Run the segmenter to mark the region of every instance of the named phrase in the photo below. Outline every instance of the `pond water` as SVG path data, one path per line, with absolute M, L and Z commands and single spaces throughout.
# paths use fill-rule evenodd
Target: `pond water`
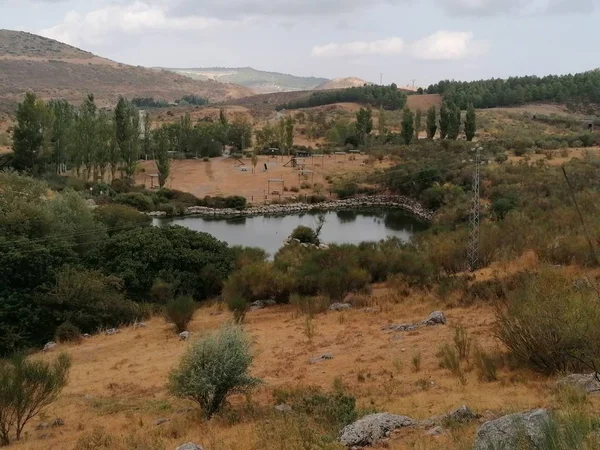
M 224 220 L 210 219 L 198 217 L 166 218 L 154 219 L 154 226 L 180 225 L 196 231 L 206 232 L 227 243 L 231 246 L 237 245 L 262 248 L 272 256 L 279 250 L 295 228 L 300 225 L 315 227 L 318 221 L 318 213 L 304 213 L 304 214 L 281 216 L 257 216 Z M 321 241 L 328 244 L 356 244 L 367 241 L 378 241 L 391 237 L 396 237 L 408 243 L 414 234 L 427 228 L 425 224 L 399 210 L 388 211 L 340 211 L 324 213 L 326 221 L 321 233 Z

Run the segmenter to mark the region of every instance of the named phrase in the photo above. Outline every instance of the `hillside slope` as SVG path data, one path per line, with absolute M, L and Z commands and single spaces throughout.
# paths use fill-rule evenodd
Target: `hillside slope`
M 372 84 L 362 79 L 353 77 L 347 77 L 343 78 L 336 78 L 325 82 L 317 86 L 315 89 L 321 90 L 325 90 L 342 89 L 353 87 L 360 87 L 368 84 Z
M 258 93 L 263 93 L 286 92 L 312 89 L 321 84 L 328 82 L 329 80 L 324 78 L 308 77 L 301 77 L 282 73 L 262 71 L 247 67 L 242 68 L 184 68 L 164 69 L 198 80 L 213 80 L 223 82 L 238 84 L 249 88 Z
M 59 42 L 29 33 L 7 30 L 0 30 L 0 109 L 12 110 L 24 92 L 30 90 L 45 98 L 63 98 L 78 103 L 88 91 L 94 93 L 100 105 L 105 106 L 115 103 L 120 94 L 126 97 L 143 96 L 159 98 L 172 101 L 185 95 L 193 94 L 205 97 L 214 102 L 243 97 L 254 94 L 251 90 L 242 86 L 211 81 L 198 81 L 171 72 L 121 64 Z

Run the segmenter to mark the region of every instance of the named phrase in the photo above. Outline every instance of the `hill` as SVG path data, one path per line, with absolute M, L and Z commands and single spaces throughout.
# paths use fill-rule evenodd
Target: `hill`
M 308 77 L 301 77 L 282 73 L 262 71 L 247 67 L 242 68 L 184 68 L 164 69 L 198 80 L 211 80 L 229 83 L 233 83 L 241 85 L 251 89 L 257 93 L 267 93 L 297 91 L 312 89 L 321 84 L 328 82 L 329 80 L 324 78 Z
M 93 91 L 99 104 L 103 106 L 114 104 L 120 94 L 129 98 L 136 96 L 159 98 L 172 101 L 186 95 L 192 94 L 208 98 L 212 103 L 246 96 L 254 94 L 249 89 L 239 85 L 195 80 L 167 71 L 151 69 L 118 63 L 51 39 L 24 32 L 5 30 L 0 30 L 0 110 L 12 111 L 24 92 L 31 90 L 44 98 L 63 98 L 73 102 L 80 102 L 86 93 Z
M 345 78 L 337 78 L 330 80 L 328 80 L 315 88 L 319 90 L 324 90 L 343 89 L 353 87 L 360 87 L 366 85 L 373 84 L 359 78 L 351 77 L 347 77 Z

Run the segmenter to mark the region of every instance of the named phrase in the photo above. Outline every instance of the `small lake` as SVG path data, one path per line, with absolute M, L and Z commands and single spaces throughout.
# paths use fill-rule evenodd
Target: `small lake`
M 158 226 L 179 225 L 194 230 L 208 233 L 232 246 L 260 247 L 272 255 L 276 253 L 297 226 L 302 225 L 314 228 L 317 224 L 318 212 L 294 215 L 278 216 L 261 216 L 230 219 L 210 219 L 199 217 L 161 218 L 154 219 L 153 225 Z M 394 236 L 409 243 L 414 233 L 425 230 L 427 225 L 399 210 L 388 211 L 338 211 L 325 213 L 326 221 L 321 233 L 321 241 L 328 244 L 357 244 L 367 241 L 378 241 Z

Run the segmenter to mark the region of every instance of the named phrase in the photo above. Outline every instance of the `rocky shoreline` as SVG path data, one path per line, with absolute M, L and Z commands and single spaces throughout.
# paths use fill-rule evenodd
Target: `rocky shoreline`
M 397 209 L 402 210 L 419 219 L 428 222 L 433 218 L 433 212 L 425 208 L 417 202 L 407 197 L 401 196 L 379 195 L 381 196 L 363 196 L 340 200 L 335 200 L 313 204 L 301 203 L 279 204 L 255 206 L 250 206 L 244 210 L 228 209 L 217 209 L 198 206 L 190 207 L 185 210 L 184 216 L 196 216 L 210 218 L 227 218 L 261 216 L 270 216 L 289 215 L 303 212 L 320 211 L 354 210 L 374 208 Z M 148 214 L 153 217 L 165 217 L 166 213 L 162 211 L 156 211 Z

